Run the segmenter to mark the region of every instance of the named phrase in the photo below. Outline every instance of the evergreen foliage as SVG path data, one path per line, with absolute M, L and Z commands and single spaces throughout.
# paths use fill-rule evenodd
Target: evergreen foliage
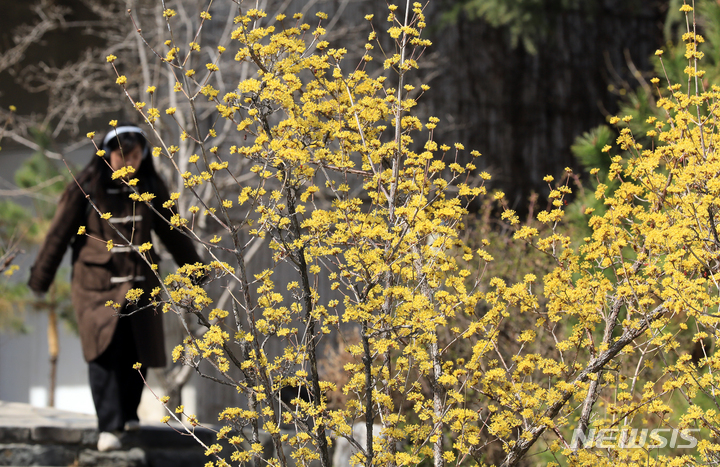
M 456 2 L 444 16 L 446 21 L 456 21 L 459 14 L 466 14 L 471 19 L 481 18 L 494 27 L 509 32 L 512 48 L 521 45 L 529 54 L 536 54 L 539 42 L 547 38 L 553 28 L 557 17 L 567 11 L 580 11 L 590 16 L 600 3 L 594 0 L 465 0 Z
M 32 200 L 32 209 L 9 198 L 0 200 L 0 238 L 5 243 L 0 250 L 4 254 L 9 252 L 14 255 L 13 259 L 39 244 L 46 237 L 49 223 L 55 211 L 56 201 L 70 178 L 69 173 L 60 171 L 54 163 L 43 154 L 43 149 L 48 147 L 50 139 L 42 130 L 34 130 L 33 134 L 40 149 L 23 162 L 14 175 L 14 180 L 17 187 L 16 196 L 26 195 L 28 200 Z M 45 302 L 41 303 L 32 297 L 29 290 L 19 277 L 11 277 L 17 271 L 16 267 L 5 271 L 5 276 L 0 284 L 0 327 L 20 332 L 28 332 L 23 315 L 30 306 L 45 308 L 51 307 L 71 330 L 76 330 L 76 323 L 70 302 L 70 293 L 68 280 L 61 278 L 55 281 Z

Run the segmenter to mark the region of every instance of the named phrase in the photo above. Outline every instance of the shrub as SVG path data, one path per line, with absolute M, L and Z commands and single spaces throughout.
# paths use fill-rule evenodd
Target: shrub
M 365 55 L 358 65 L 344 63 L 345 50 L 323 41 L 323 13 L 309 25 L 300 14 L 268 20 L 264 11 L 240 8 L 230 45 L 219 47 L 214 59 L 195 70 L 187 66 L 202 44 L 180 45 L 172 33 L 175 10 L 163 11 L 169 29 L 165 53 L 152 49 L 171 73 L 176 94 L 187 102 L 162 109 L 149 105 L 127 91 L 127 96 L 160 140 L 153 154 L 168 159 L 185 183 L 169 204 L 177 213 L 167 221 L 199 242 L 213 261 L 182 268 L 165 278 L 163 289 L 151 292 L 164 312 L 175 313 L 188 330 L 188 317 L 195 317 L 208 329 L 201 338 L 190 333 L 172 355 L 192 367 L 209 361 L 219 382 L 232 385 L 248 399 L 248 407 L 229 407 L 218 416 L 225 426 L 217 434 L 228 443 L 205 446 L 215 465 L 261 458 L 260 429 L 271 435 L 281 466 L 290 463 L 282 448 L 290 446 L 293 462 L 329 464 L 330 436 L 345 437 L 358 451 L 355 460 L 369 466 L 482 462 L 490 445 L 503 447 L 502 465 L 520 464 L 534 446 L 544 443 L 555 461 L 587 465 L 646 462 L 651 452 L 659 465 L 716 461 L 718 359 L 703 344 L 698 358 L 678 351 L 681 339 L 717 336 L 718 206 L 717 102 L 720 87 L 704 88 L 698 68 L 700 36 L 690 30 L 686 36 L 690 89 L 669 82 L 669 94 L 657 87 L 667 119 L 651 119 L 650 144 L 642 145 L 628 127 L 631 117 L 612 119 L 621 133 L 615 144 L 628 156 L 611 155 L 608 178 L 618 184 L 613 191 L 599 179 L 595 195 L 606 207 L 601 215 L 585 212 L 591 232 L 576 248 L 563 230 L 565 200 L 572 191 L 569 181 L 551 186 L 550 207 L 536 215 L 543 228 L 521 224 L 514 211 L 504 208 L 502 217 L 515 231 L 514 237 L 547 256 L 555 266 L 541 279 L 530 269 L 519 282 L 481 276 L 482 263 L 494 260 L 483 245 L 472 251 L 461 237 L 467 202 L 485 194 L 486 173 L 472 175 L 475 165 L 455 162 L 463 148 L 434 142 L 435 117 L 423 122 L 412 114 L 417 100 L 428 88 L 406 84 L 425 49 L 423 5 L 416 3 L 404 10 L 392 5 L 386 18 L 393 48 L 380 45 L 373 16 Z M 577 443 L 606 428 L 703 429 L 696 451 L 685 452 L 657 441 L 657 431 L 639 447 L 628 446 L 627 431 L 620 431 L 610 444 Z M 342 367 L 348 380 L 341 389 L 319 377 L 317 345 L 331 331 L 360 333 L 346 348 L 353 360 Z M 221 92 L 220 57 L 228 53 L 256 73 Z M 270 252 L 276 266 L 251 276 L 246 257 L 256 245 Z M 205 284 L 218 281 L 232 293 L 231 307 L 214 309 Z M 178 126 L 179 141 L 165 140 L 159 126 L 161 115 L 169 115 Z M 196 148 L 186 171 L 176 160 L 181 143 Z M 295 279 L 279 286 L 273 276 L 283 263 L 294 271 Z M 304 388 L 309 396 L 286 402 L 279 396 L 285 387 Z M 352 435 L 351 424 L 364 420 L 369 436 L 362 446 Z M 347 406 L 329 408 L 324 393 L 341 390 Z M 516 323 L 514 346 L 500 346 L 500 332 Z M 238 131 L 227 143 L 216 142 L 219 125 L 229 125 Z M 211 239 L 195 227 L 203 220 L 218 227 Z M 212 114 L 199 115 L 195 103 L 207 99 L 215 108 Z M 681 398 L 688 413 L 674 415 L 670 399 Z M 284 350 L 275 356 L 267 348 L 272 339 L 282 341 Z M 319 283 L 329 277 L 331 291 L 321 295 Z M 147 202 L 153 194 L 133 193 L 136 202 Z M 117 83 L 127 90 L 128 80 L 118 72 Z M 208 10 L 200 13 L 204 24 L 213 18 Z M 380 437 L 373 435 L 373 422 L 382 426 Z M 478 272 L 466 267 L 479 260 Z M 190 416 L 187 431 L 198 422 Z

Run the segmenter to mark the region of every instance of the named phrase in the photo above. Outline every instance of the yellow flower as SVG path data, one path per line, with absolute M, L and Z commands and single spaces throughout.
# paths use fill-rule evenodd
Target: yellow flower
M 135 172 L 135 171 L 134 167 L 130 166 L 126 166 L 119 169 L 117 170 L 112 173 L 111 178 L 114 180 L 120 178 L 124 178 L 129 175 Z
M 80 226 L 80 228 L 78 230 L 77 235 L 82 235 L 86 233 L 86 227 L 84 226 Z
M 143 289 L 137 288 L 133 288 L 135 289 L 131 289 L 127 292 L 125 297 L 128 301 L 133 302 L 137 302 L 141 297 L 143 293 Z
M 114 55 L 111 54 L 107 56 L 106 59 L 108 63 L 112 63 L 118 58 Z
M 120 75 L 116 80 L 116 84 L 121 85 L 123 85 L 127 83 L 127 79 L 125 75 Z

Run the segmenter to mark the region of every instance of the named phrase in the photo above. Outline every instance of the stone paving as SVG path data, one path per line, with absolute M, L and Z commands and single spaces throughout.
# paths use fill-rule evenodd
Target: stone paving
M 163 424 L 142 424 L 138 430 L 126 432 L 121 435 L 122 450 L 108 452 L 97 452 L 96 447 L 98 437 L 96 416 L 69 412 L 48 408 L 38 408 L 26 404 L 0 401 L 0 466 L 18 467 L 23 466 L 122 467 L 203 467 L 210 459 L 205 456 L 203 447 L 189 435 L 180 433 L 173 427 Z M 354 451 L 345 440 L 340 440 L 333 459 L 335 467 L 347 467 Z M 267 459 L 276 456 L 270 435 L 261 431 L 259 440 L 263 446 L 263 457 Z M 207 446 L 218 442 L 215 432 L 206 428 L 196 428 L 195 435 Z M 365 427 L 363 422 L 354 427 L 353 431 L 358 439 L 363 439 Z M 294 465 L 290 456 L 290 446 L 284 446 L 283 450 L 290 465 Z M 310 466 L 319 467 L 319 461 L 313 461 Z M 229 453 L 231 448 L 226 445 L 224 452 Z M 291 430 L 284 433 L 292 435 Z
M 25 404 L 0 401 L 0 466 L 138 467 L 202 467 L 208 460 L 204 455 L 202 447 L 191 437 L 182 435 L 166 425 L 141 425 L 140 429 L 122 434 L 121 439 L 124 448 L 118 451 L 101 453 L 95 450 L 98 436 L 96 418 L 90 415 L 67 412 L 49 408 L 38 408 Z M 195 434 L 208 445 L 216 441 L 214 433 L 207 429 L 198 429 Z

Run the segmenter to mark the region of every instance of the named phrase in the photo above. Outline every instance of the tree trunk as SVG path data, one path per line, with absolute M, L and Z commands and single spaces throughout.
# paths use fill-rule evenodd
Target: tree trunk
M 428 106 L 424 113 L 441 118 L 436 140 L 450 145 L 460 141 L 468 151 L 477 150 L 483 154 L 477 164 L 492 173 L 494 187 L 505 191 L 512 208 L 522 208 L 532 192 L 547 193 L 547 184 L 542 180 L 545 175 L 559 176 L 566 167 L 578 168 L 570 150 L 575 137 L 604 122 L 606 116 L 616 113 L 619 83 L 624 80 L 633 88 L 638 86 L 627 70 L 625 55 L 626 48 L 639 70 L 651 71 L 650 57 L 663 43 L 662 27 L 667 2 L 598 0 L 580 3 L 576 10 L 543 14 L 548 21 L 546 37 L 536 39 L 537 54 L 530 54 L 520 44 L 513 49 L 507 28 L 495 28 L 481 20 L 471 20 L 462 12 L 456 24 L 439 29 L 431 36 L 433 47 L 444 60 L 443 71 L 428 83 L 432 89 L 419 103 Z M 449 0 L 440 4 L 438 14 L 451 9 L 457 2 Z

